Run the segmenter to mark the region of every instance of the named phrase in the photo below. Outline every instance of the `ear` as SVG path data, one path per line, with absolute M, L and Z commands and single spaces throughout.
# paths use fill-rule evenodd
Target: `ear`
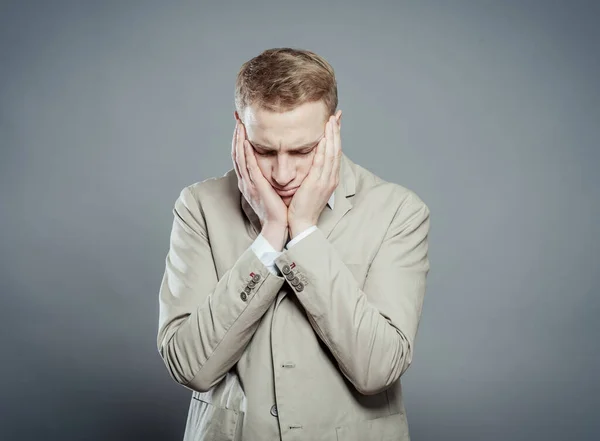
M 241 122 L 239 115 L 237 111 L 238 110 L 234 111 L 234 118 L 237 122 Z
M 338 110 L 335 115 L 336 121 L 339 126 L 341 123 L 342 111 L 340 110 Z

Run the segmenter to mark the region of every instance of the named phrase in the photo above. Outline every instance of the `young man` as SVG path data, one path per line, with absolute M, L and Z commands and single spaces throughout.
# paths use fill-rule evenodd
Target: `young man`
M 193 391 L 184 438 L 190 440 L 341 440 L 345 441 L 410 440 L 400 378 L 411 364 L 429 267 L 428 250 L 429 208 L 413 191 L 382 179 L 351 161 L 341 150 L 341 111 L 337 111 L 337 86 L 332 67 L 313 52 L 284 48 L 267 50 L 244 64 L 237 77 L 235 127 L 232 145 L 233 168 L 223 176 L 185 186 L 174 205 L 174 219 L 161 289 L 157 348 L 172 378 Z

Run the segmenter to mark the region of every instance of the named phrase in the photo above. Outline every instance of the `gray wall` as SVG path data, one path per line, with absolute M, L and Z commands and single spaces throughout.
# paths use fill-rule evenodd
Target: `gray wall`
M 343 148 L 350 158 L 384 178 L 415 190 L 432 209 L 431 270 L 413 365 L 404 377 L 409 423 L 414 440 L 592 440 L 600 437 L 599 279 L 599 206 L 600 38 L 598 1 L 416 1 L 365 3 L 318 1 L 229 3 L 113 1 L 3 1 L 0 7 L 0 197 L 1 297 L 0 440 L 179 440 L 183 432 L 190 392 L 170 380 L 155 347 L 158 308 L 157 295 L 168 245 L 173 203 L 184 185 L 225 173 L 230 167 L 234 80 L 241 63 L 269 47 L 291 46 L 311 49 L 326 57 L 336 69 L 344 117 Z

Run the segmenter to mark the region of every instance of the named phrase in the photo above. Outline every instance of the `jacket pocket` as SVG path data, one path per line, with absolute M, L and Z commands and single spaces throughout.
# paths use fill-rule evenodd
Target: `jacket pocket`
M 192 397 L 188 414 L 186 426 L 183 441 L 236 441 L 240 439 L 238 424 L 240 423 L 240 412 L 235 410 L 222 408 L 201 400 L 195 397 Z
M 370 420 L 366 420 L 355 422 L 336 428 L 337 441 L 362 441 L 366 440 L 373 441 L 410 441 L 406 417 L 404 413 L 399 413 Z

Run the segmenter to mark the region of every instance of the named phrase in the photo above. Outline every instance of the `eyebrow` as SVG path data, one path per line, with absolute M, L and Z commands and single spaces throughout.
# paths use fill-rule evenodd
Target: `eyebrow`
M 314 146 L 318 144 L 324 136 L 326 134 L 323 134 L 315 141 L 310 142 L 305 144 L 301 146 L 290 149 L 290 151 L 294 152 L 306 149 Z M 267 151 L 276 151 L 277 149 L 275 148 L 264 146 L 258 143 L 253 142 L 249 141 L 251 145 Z

